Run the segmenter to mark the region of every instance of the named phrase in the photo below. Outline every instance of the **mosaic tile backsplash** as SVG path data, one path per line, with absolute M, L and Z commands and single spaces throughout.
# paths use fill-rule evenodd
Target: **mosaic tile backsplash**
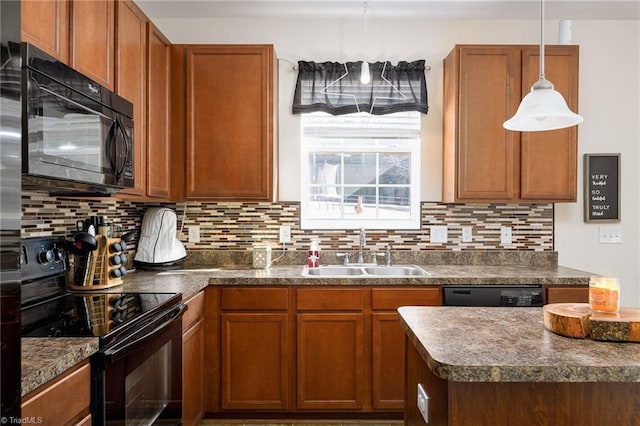
M 22 237 L 53 235 L 71 235 L 75 232 L 77 220 L 90 216 L 103 215 L 112 225 L 118 225 L 125 231 L 140 228 L 144 212 L 148 207 L 165 206 L 175 210 L 178 217 L 178 226 L 182 226 L 180 237 L 188 251 L 217 250 L 250 250 L 254 243 L 271 243 L 278 245 L 279 225 L 291 225 L 292 242 L 288 247 L 295 250 L 306 250 L 312 238 L 319 239 L 321 248 L 327 250 L 351 250 L 358 246 L 357 231 L 331 230 L 300 230 L 300 203 L 245 203 L 233 202 L 225 203 L 213 202 L 167 203 L 163 204 L 126 201 L 107 198 L 71 198 L 51 196 L 47 194 L 24 192 L 22 198 Z M 371 230 L 367 232 L 367 247 L 383 249 L 388 243 L 396 250 L 498 250 L 553 251 L 553 204 L 445 204 L 424 202 L 422 206 L 422 230 L 383 231 Z M 448 225 L 448 242 L 443 244 L 430 242 L 430 225 Z M 500 245 L 500 229 L 504 225 L 512 228 L 512 244 L 505 246 Z M 192 225 L 200 225 L 200 243 L 188 243 L 188 227 Z M 473 241 L 469 243 L 462 243 L 462 229 L 465 225 L 472 227 Z

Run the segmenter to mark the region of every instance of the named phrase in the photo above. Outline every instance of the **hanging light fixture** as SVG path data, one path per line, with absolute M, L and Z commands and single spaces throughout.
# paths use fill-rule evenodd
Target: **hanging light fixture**
M 369 64 L 367 60 L 363 60 L 361 67 L 361 76 L 360 80 L 362 84 L 369 84 L 371 80 L 370 75 L 370 71 Z M 368 0 L 365 0 L 363 7 L 363 33 L 364 37 L 363 38 L 366 47 L 368 33 L 367 32 L 368 28 L 367 27 L 367 16 Z
M 545 78 L 544 65 L 544 0 L 541 0 L 540 37 L 540 68 L 539 79 L 531 88 L 530 93 L 525 96 L 514 116 L 503 123 L 503 127 L 508 130 L 519 131 L 541 131 L 552 130 L 570 127 L 583 122 L 583 117 L 571 111 L 568 107 L 562 95 L 554 89 L 553 84 Z

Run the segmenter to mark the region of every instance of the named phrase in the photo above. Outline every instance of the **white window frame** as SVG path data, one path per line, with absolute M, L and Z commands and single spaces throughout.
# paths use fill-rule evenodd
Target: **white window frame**
M 421 220 L 420 201 L 420 162 L 421 158 L 420 145 L 420 113 L 402 113 L 412 114 L 411 118 L 416 120 L 417 128 L 398 130 L 391 128 L 377 128 L 376 123 L 370 124 L 377 118 L 364 113 L 360 114 L 363 126 L 355 132 L 350 128 L 345 132 L 328 130 L 325 134 L 305 135 L 305 116 L 332 117 L 327 114 L 319 113 L 303 114 L 301 126 L 302 139 L 301 160 L 301 229 L 357 229 L 363 227 L 367 229 L 408 229 L 420 229 Z M 345 204 L 344 199 L 337 201 L 342 218 L 324 218 L 310 217 L 311 190 L 314 186 L 310 179 L 310 156 L 314 153 L 331 153 L 331 152 L 347 154 L 352 153 L 406 153 L 410 155 L 410 188 L 409 218 L 403 219 L 363 218 L 359 217 L 344 218 L 344 207 L 353 208 L 352 204 Z M 370 187 L 381 188 L 398 186 L 405 187 L 406 185 L 381 184 L 377 182 L 373 185 L 353 184 L 346 184 L 344 178 L 344 166 L 339 167 L 342 173 L 339 186 L 343 195 L 349 187 Z M 376 170 L 375 177 L 379 178 L 380 173 Z M 376 168 L 380 164 L 376 158 Z M 344 165 L 344 156 L 340 163 Z

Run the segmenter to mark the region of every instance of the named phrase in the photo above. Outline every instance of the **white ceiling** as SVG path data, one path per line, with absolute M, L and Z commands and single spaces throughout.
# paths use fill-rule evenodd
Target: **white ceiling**
M 396 0 L 266 0 L 134 0 L 151 19 L 259 18 L 361 18 L 367 3 L 367 19 L 386 18 L 467 19 L 539 19 L 540 1 L 534 0 Z M 545 19 L 640 20 L 640 0 L 546 0 L 545 5 Z

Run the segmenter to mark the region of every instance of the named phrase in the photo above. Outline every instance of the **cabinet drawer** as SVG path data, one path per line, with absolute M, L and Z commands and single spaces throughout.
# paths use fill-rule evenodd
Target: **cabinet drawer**
M 569 302 L 578 303 L 588 303 L 588 298 L 589 290 L 588 286 L 574 286 L 570 287 L 548 287 L 546 290 L 546 299 L 545 303 L 571 303 Z
M 90 397 L 90 366 L 88 362 L 84 362 L 83 364 L 69 372 L 37 389 L 25 397 L 22 404 L 22 418 L 42 418 L 47 424 L 60 425 L 75 424 L 86 418 L 89 413 Z
M 202 318 L 204 310 L 204 291 L 202 291 L 185 301 L 188 308 L 185 312 L 183 316 L 182 322 L 183 326 L 183 331 L 188 329 L 191 325 L 198 321 L 198 319 Z
M 376 288 L 372 289 L 372 308 L 375 310 L 394 310 L 402 306 L 437 306 L 442 304 L 442 289 L 439 287 L 433 287 L 431 288 L 392 289 L 386 288 Z
M 288 307 L 288 289 L 284 288 L 223 288 L 221 291 L 221 308 L 224 310 L 286 310 Z
M 299 311 L 304 310 L 362 310 L 364 305 L 364 300 L 365 290 L 359 289 L 313 288 L 315 289 L 298 289 L 297 294 L 297 308 Z

